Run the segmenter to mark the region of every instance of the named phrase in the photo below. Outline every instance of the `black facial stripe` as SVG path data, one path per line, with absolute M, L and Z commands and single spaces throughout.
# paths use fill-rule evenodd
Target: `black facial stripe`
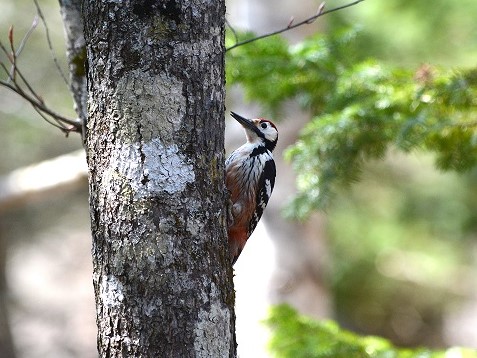
M 261 138 L 265 139 L 266 140 L 264 133 L 262 133 L 258 127 L 254 127 L 254 131 L 257 135 L 258 136 Z
M 271 152 L 274 150 L 277 143 L 277 140 L 273 141 L 268 141 L 270 140 L 265 139 L 265 148 Z

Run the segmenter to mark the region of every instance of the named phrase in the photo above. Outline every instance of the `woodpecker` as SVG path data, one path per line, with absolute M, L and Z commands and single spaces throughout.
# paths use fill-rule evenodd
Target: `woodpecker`
M 276 126 L 270 121 L 262 118 L 254 119 L 247 119 L 231 111 L 232 117 L 238 121 L 244 129 L 247 142 L 231 153 L 225 162 L 226 170 L 226 186 L 230 194 L 231 208 L 228 236 L 229 249 L 232 265 L 236 262 L 248 239 L 254 230 L 270 198 L 275 183 L 276 169 L 272 153 L 277 143 L 278 133 Z

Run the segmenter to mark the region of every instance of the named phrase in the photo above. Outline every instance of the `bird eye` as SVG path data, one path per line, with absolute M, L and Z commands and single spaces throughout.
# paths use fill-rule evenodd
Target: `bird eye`
M 261 128 L 265 129 L 266 127 L 267 129 L 267 123 L 263 122 L 262 124 L 261 122 Z

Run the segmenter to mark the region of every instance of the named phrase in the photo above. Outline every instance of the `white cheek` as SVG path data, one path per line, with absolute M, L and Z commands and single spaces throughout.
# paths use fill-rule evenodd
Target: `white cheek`
M 272 141 L 275 140 L 276 136 L 276 135 L 275 131 L 271 130 L 267 130 L 265 133 L 265 136 L 267 139 Z

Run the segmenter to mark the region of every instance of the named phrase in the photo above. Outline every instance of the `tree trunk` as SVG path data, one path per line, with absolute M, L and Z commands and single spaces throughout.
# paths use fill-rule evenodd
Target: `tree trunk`
M 90 204 L 93 239 L 94 288 L 96 297 L 99 353 L 103 357 L 232 357 L 236 356 L 233 280 L 226 247 L 226 198 L 224 186 L 224 24 L 225 8 L 224 1 L 193 2 L 173 0 L 90 1 L 84 1 L 84 20 L 88 62 L 88 120 L 86 138 L 90 186 Z
M 7 257 L 8 244 L 4 232 L 4 227 L 0 221 L 0 357 L 5 358 L 15 358 L 16 356 L 14 344 L 10 327 L 10 323 L 8 305 L 8 289 L 6 273 Z
M 70 78 L 70 88 L 73 95 L 75 109 L 78 116 L 82 123 L 86 124 L 87 110 L 87 98 L 86 75 L 85 65 L 86 61 L 86 48 L 84 34 L 83 20 L 81 15 L 81 11 L 83 0 L 59 0 L 61 13 L 65 31 Z M 82 128 L 84 133 L 85 127 Z

